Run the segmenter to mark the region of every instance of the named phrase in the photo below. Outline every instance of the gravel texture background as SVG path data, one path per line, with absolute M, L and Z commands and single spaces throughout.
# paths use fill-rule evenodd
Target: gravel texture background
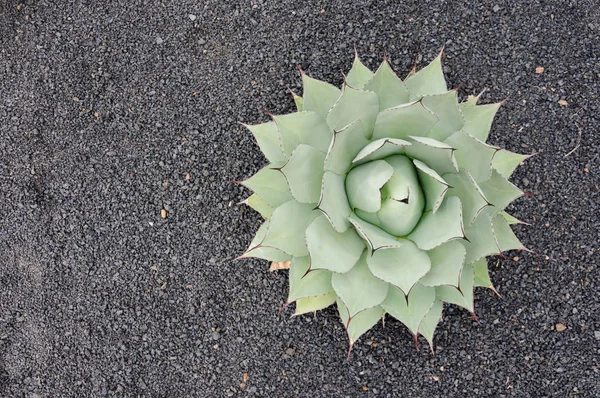
M 210 397 L 233 396 L 290 397 L 495 397 L 600 396 L 600 204 L 600 6 L 597 1 L 287 1 L 96 1 L 0 0 L 0 397 Z M 249 193 L 228 181 L 249 177 L 265 163 L 250 134 L 237 123 L 267 121 L 259 106 L 276 113 L 292 112 L 293 102 L 285 86 L 301 89 L 296 63 L 312 76 L 340 84 L 353 59 L 354 44 L 366 65 L 376 68 L 386 49 L 396 71 L 404 77 L 416 58 L 422 67 L 445 45 L 444 67 L 450 87 L 461 85 L 462 98 L 488 87 L 483 103 L 509 98 L 497 116 L 490 142 L 514 151 L 538 154 L 517 170 L 512 181 L 534 195 L 517 200 L 511 212 L 532 225 L 517 227 L 517 235 L 538 254 L 514 253 L 494 264 L 492 278 L 503 298 L 486 289 L 478 290 L 476 308 L 482 323 L 477 325 L 464 310 L 448 308 L 435 340 L 438 353 L 416 352 L 410 334 L 392 319 L 368 333 L 356 344 L 351 360 L 346 360 L 347 340 L 335 309 L 291 319 L 291 311 L 277 312 L 287 296 L 287 273 L 269 273 L 265 261 L 228 261 L 245 249 L 260 223 L 258 214 L 236 204 Z

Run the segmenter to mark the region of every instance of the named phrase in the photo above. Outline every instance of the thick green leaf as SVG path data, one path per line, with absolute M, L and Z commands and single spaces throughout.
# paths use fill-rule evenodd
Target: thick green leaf
M 462 107 L 462 111 L 465 121 L 463 131 L 478 139 L 483 142 L 487 140 L 494 117 L 496 113 L 502 104 L 502 103 Z
M 330 110 L 341 95 L 341 90 L 330 84 L 310 77 L 304 73 L 302 74 L 303 86 L 303 111 L 314 111 L 325 120 Z
M 456 90 L 452 90 L 445 93 L 436 95 L 430 95 L 423 97 L 422 101 L 423 105 L 432 111 L 438 118 L 439 122 L 435 124 L 429 132 L 428 137 L 441 141 L 445 140 L 449 136 L 463 127 L 464 123 L 461 111 L 459 110 Z
M 325 171 L 323 178 L 321 197 L 319 201 L 318 207 L 329 220 L 335 230 L 341 233 L 345 232 L 349 226 L 348 217 L 351 211 L 346 193 L 345 184 L 345 177 L 334 173 L 330 171 Z
M 338 233 L 331 225 L 327 218 L 323 214 L 312 222 L 306 231 L 306 242 L 311 260 L 311 270 L 324 269 L 340 273 L 349 272 L 359 259 L 365 247 L 363 240 L 360 237 L 352 228 L 348 228 L 345 233 Z
M 263 242 L 267 233 L 269 227 L 270 221 L 266 220 L 259 228 L 247 251 L 241 255 L 240 258 L 248 258 L 250 257 L 259 258 L 271 261 L 284 262 L 290 260 L 292 257 L 288 254 L 276 248 L 267 246 L 263 246 Z
M 488 288 L 493 286 L 489 274 L 488 266 L 486 258 L 481 258 L 473 263 L 474 275 L 474 286 L 477 287 L 488 287 Z
M 347 173 L 351 166 L 354 158 L 363 148 L 369 144 L 364 135 L 364 129 L 360 120 L 357 120 L 339 131 L 336 131 L 328 151 L 324 166 L 325 170 L 330 170 L 338 174 L 343 175 Z
M 460 200 L 455 197 L 448 197 L 442 204 L 436 213 L 430 212 L 425 213 L 416 227 L 407 237 L 416 244 L 421 250 L 430 250 L 444 243 L 454 239 L 459 239 L 464 237 L 464 233 L 462 221 L 462 213 Z
M 502 252 L 510 250 L 522 250 L 526 249 L 525 247 L 519 240 L 515 235 L 510 226 L 506 220 L 502 215 L 498 214 L 493 218 L 492 223 L 494 231 L 494 235 L 499 248 Z
M 530 225 L 516 218 L 508 213 L 504 211 L 503 211 L 498 214 L 501 214 L 503 216 L 508 223 L 510 225 L 519 224 L 523 224 Z
M 431 111 L 424 107 L 421 101 L 415 101 L 382 111 L 377 117 L 373 134 L 373 140 L 384 138 L 392 138 L 405 139 L 410 136 L 426 136 L 430 130 L 439 120 Z
M 415 336 L 418 333 L 420 324 L 433 305 L 435 300 L 435 288 L 431 287 L 427 287 L 417 283 L 411 290 L 407 298 L 404 292 L 397 288 L 393 287 L 389 289 L 386 300 L 381 305 L 386 312 L 406 325 L 406 326 Z
M 248 125 L 244 124 L 242 125 L 251 131 L 255 138 L 259 147 L 267 159 L 271 163 L 276 163 L 285 162 L 287 159 L 282 150 L 278 127 L 274 121 L 269 122 L 256 125 Z
M 407 139 L 411 142 L 410 146 L 405 147 L 406 154 L 410 157 L 421 161 L 441 175 L 446 173 L 457 172 L 458 170 L 454 156 L 454 149 L 449 145 L 431 138 L 423 137 L 416 137 L 412 136 Z
M 374 252 L 372 256 L 367 257 L 367 262 L 372 273 L 379 278 L 401 289 L 407 295 L 411 289 L 431 268 L 431 262 L 426 252 L 419 249 L 415 244 L 405 239 L 402 247 L 398 248 L 381 249 Z
M 466 253 L 466 249 L 460 241 L 454 240 L 441 245 L 427 252 L 431 262 L 431 269 L 419 282 L 426 286 L 437 286 L 446 285 L 458 287 L 461 273 L 464 263 Z
M 364 91 L 355 89 L 345 84 L 342 91 L 342 94 L 327 116 L 327 123 L 332 130 L 338 131 L 355 121 L 360 120 L 364 129 L 365 138 L 370 139 L 372 135 L 375 121 L 379 112 L 379 102 L 376 93 L 369 91 Z
M 348 197 L 349 203 L 352 208 L 357 208 L 367 212 L 375 212 L 379 210 L 381 206 L 381 198 L 380 189 L 387 183 L 394 173 L 394 169 L 386 162 L 382 160 L 378 160 L 358 166 L 350 171 L 346 178 L 346 190 Z
M 492 161 L 492 167 L 507 179 L 510 177 L 518 165 L 523 161 L 532 155 L 524 155 L 515 153 L 502 149 L 501 148 L 495 155 Z
M 384 60 L 370 81 L 366 84 L 365 89 L 376 92 L 379 98 L 380 111 L 387 109 L 409 102 L 409 94 L 408 90 L 402 81 L 395 74 L 386 60 Z
M 447 91 L 447 87 L 442 68 L 441 59 L 441 52 L 431 63 L 416 73 L 411 75 L 405 80 L 405 84 L 409 91 L 411 101 L 422 97 L 426 95 L 441 94 Z
M 443 302 L 437 298 L 436 300 L 431 308 L 419 325 L 419 328 L 418 332 L 428 341 L 432 353 L 434 352 L 433 345 L 433 338 L 435 330 L 437 326 L 441 319 L 443 308 Z
M 383 138 L 371 142 L 364 146 L 352 161 L 352 163 L 359 164 L 365 163 L 368 161 L 383 159 L 389 156 L 396 155 L 404 155 L 404 147 L 411 145 L 408 141 L 399 139 Z
M 380 192 L 383 200 L 381 208 L 377 213 L 379 223 L 378 225 L 387 232 L 395 236 L 405 236 L 414 229 L 422 215 L 425 204 L 425 200 L 414 165 L 410 159 L 404 156 L 398 155 L 385 158 L 385 161 L 393 167 L 394 173 L 392 177 Z
M 251 177 L 240 184 L 250 189 L 259 196 L 271 206 L 275 208 L 288 201 L 293 199 L 287 181 L 281 172 L 272 168 L 274 166 L 266 166 Z
M 295 200 L 302 203 L 318 203 L 321 192 L 321 185 L 323 177 L 323 164 L 325 160 L 325 154 L 311 146 L 303 144 L 299 144 L 293 152 L 289 160 L 281 170 L 286 178 L 292 194 Z
M 472 313 L 474 312 L 474 297 L 473 293 L 474 281 L 474 272 L 472 264 L 466 264 L 463 268 L 460 281 L 459 288 L 451 286 L 440 286 L 436 287 L 436 297 L 439 299 L 449 303 L 455 304 L 466 309 Z
M 298 316 L 299 315 L 324 309 L 335 303 L 337 298 L 335 291 L 331 291 L 331 292 L 323 295 L 312 297 L 303 298 L 296 300 L 296 306 L 294 316 Z
M 494 207 L 492 215 L 495 215 L 502 211 L 513 201 L 523 195 L 522 191 L 493 169 L 492 175 L 490 179 L 479 184 L 482 191 L 487 199 Z
M 351 270 L 345 273 L 333 273 L 331 280 L 331 284 L 339 297 L 344 303 L 351 317 L 364 310 L 381 304 L 386 299 L 389 284 L 374 276 L 369 269 L 366 261 L 367 251 L 365 250 L 362 256 Z
M 488 255 L 495 254 L 499 252 L 493 231 L 491 218 L 486 212 L 482 212 L 476 219 L 472 225 L 465 232 L 468 241 L 462 242 L 467 251 L 465 262 L 470 263 Z
M 288 88 L 288 89 L 292 95 L 298 112 L 304 111 L 303 110 L 303 98 L 300 96 L 299 96 L 292 90 Z
M 342 322 L 346 328 L 349 339 L 351 349 L 354 343 L 366 332 L 370 329 L 382 318 L 384 311 L 382 307 L 380 306 L 373 307 L 358 313 L 354 317 L 350 318 L 348 310 L 342 301 L 338 298 L 337 302 L 338 310 Z
M 330 271 L 320 270 L 309 271 L 310 263 L 310 258 L 307 256 L 303 257 L 294 257 L 290 266 L 289 277 L 289 293 L 287 302 L 290 303 L 302 298 L 320 296 L 329 293 L 333 290 L 332 283 L 332 274 Z
M 268 219 L 271 215 L 274 209 L 265 201 L 261 197 L 254 193 L 244 201 L 242 202 L 252 208 L 256 211 L 260 213 L 263 218 Z
M 459 104 L 461 110 L 466 107 L 474 107 L 477 103 L 482 95 L 487 89 L 484 88 L 477 96 L 468 96 L 471 98 L 469 98 L 465 101 Z
M 444 174 L 444 179 L 453 187 L 449 189 L 447 196 L 455 196 L 459 198 L 462 204 L 463 212 L 463 222 L 465 227 L 469 227 L 485 207 L 490 205 L 481 190 L 468 171 L 464 169 L 460 169 L 459 173 L 452 173 Z
M 307 228 L 312 222 L 316 218 L 321 215 L 321 211 L 313 210 L 313 205 L 300 203 L 292 200 L 287 202 L 275 209 L 270 219 L 270 224 L 262 245 L 267 246 L 274 247 L 293 256 L 299 257 L 308 255 L 308 251 L 305 242 L 304 235 Z
M 377 213 L 373 213 L 361 211 L 360 209 L 354 209 L 354 211 L 358 217 L 359 218 L 370 223 L 378 226 L 381 225 L 381 220 L 380 222 L 378 215 L 377 217 Z
M 381 209 L 376 213 L 379 226 L 386 232 L 395 236 L 406 236 L 415 228 L 422 216 L 425 201 L 420 188 L 418 190 L 410 191 L 410 195 L 408 198 L 408 203 L 401 199 L 390 198 L 386 199 L 382 202 Z
M 456 148 L 455 155 L 458 167 L 466 169 L 477 183 L 488 180 L 490 178 L 492 167 L 492 159 L 499 148 L 488 145 L 474 137 L 463 131 L 458 131 L 447 138 L 444 142 Z
M 354 214 L 350 214 L 349 220 L 355 228 L 358 233 L 367 243 L 371 250 L 371 254 L 378 249 L 388 248 L 401 247 L 402 243 L 393 236 L 387 233 L 380 228 L 358 217 Z
M 441 205 L 445 195 L 449 188 L 448 183 L 434 170 L 430 168 L 424 163 L 414 158 L 413 162 L 417 169 L 417 172 L 425 198 L 425 211 L 431 210 L 434 214 Z
M 365 66 L 362 63 L 357 55 L 356 55 L 353 62 L 353 66 L 346 77 L 346 83 L 350 86 L 357 89 L 362 89 L 369 80 L 373 77 L 374 73 Z
M 298 145 L 303 144 L 309 145 L 326 154 L 333 136 L 332 132 L 328 127 L 326 123 L 316 112 L 304 111 L 283 115 L 272 116 L 279 129 L 284 154 L 289 157 Z

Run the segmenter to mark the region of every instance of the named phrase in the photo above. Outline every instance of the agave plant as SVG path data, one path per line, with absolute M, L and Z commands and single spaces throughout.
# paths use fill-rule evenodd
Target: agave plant
M 243 257 L 255 257 L 277 262 L 291 261 L 287 304 L 296 302 L 296 315 L 323 309 L 335 303 L 348 335 L 351 349 L 355 341 L 388 313 L 410 329 L 418 348 L 418 334 L 424 336 L 431 345 L 445 302 L 465 308 L 474 315 L 473 288 L 479 286 L 492 287 L 485 257 L 514 249 L 525 249 L 509 227 L 519 221 L 504 211 L 507 205 L 524 193 L 507 180 L 516 167 L 528 156 L 510 152 L 486 143 L 494 116 L 502 103 L 478 105 L 479 96 L 458 103 L 457 90 L 448 90 L 443 74 L 440 53 L 430 64 L 417 72 L 413 70 L 404 81 L 396 76 L 386 59 L 374 74 L 356 57 L 341 89 L 310 77 L 302 71 L 303 97 L 293 93 L 298 112 L 284 115 L 271 115 L 272 122 L 246 126 L 252 133 L 269 164 L 241 184 L 255 192 L 244 202 L 264 216 L 264 221 Z

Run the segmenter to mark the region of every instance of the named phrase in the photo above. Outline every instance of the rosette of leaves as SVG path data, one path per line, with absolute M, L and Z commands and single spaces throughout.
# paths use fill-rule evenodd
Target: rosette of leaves
M 508 181 L 512 171 L 528 156 L 510 152 L 486 143 L 493 119 L 501 103 L 478 105 L 479 96 L 459 103 L 456 90 L 447 90 L 439 54 L 429 65 L 402 80 L 396 76 L 386 59 L 374 73 L 356 57 L 341 89 L 302 73 L 303 97 L 294 95 L 298 112 L 282 115 L 271 115 L 272 122 L 247 126 L 270 164 L 242 183 L 254 192 L 244 203 L 258 211 L 265 219 L 243 257 L 255 257 L 278 262 L 291 261 L 287 304 L 296 302 L 296 315 L 320 310 L 335 303 L 352 344 L 387 313 L 403 323 L 417 339 L 419 334 L 426 338 L 430 346 L 445 303 L 459 305 L 474 314 L 473 289 L 478 286 L 493 287 L 489 277 L 486 256 L 524 248 L 509 226 L 519 221 L 504 211 L 507 205 L 524 193 Z

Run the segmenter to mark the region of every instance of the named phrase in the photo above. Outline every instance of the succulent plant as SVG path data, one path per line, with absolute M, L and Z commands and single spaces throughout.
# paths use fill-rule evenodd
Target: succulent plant
M 336 303 L 351 345 L 387 313 L 399 320 L 411 331 L 418 348 L 418 334 L 425 336 L 433 351 L 432 339 L 445 302 L 465 308 L 474 315 L 473 288 L 479 286 L 492 287 L 485 257 L 523 247 L 509 226 L 519 221 L 504 211 L 507 205 L 524 193 L 507 180 L 516 167 L 528 156 L 510 152 L 486 143 L 494 116 L 502 103 L 478 105 L 479 95 L 459 103 L 457 90 L 448 91 L 442 69 L 441 52 L 430 64 L 417 72 L 413 69 L 404 81 L 397 77 L 385 58 L 375 74 L 363 65 L 357 55 L 341 89 L 310 77 L 302 71 L 303 97 L 293 94 L 298 112 L 284 115 L 271 115 L 272 122 L 246 126 L 252 133 L 269 164 L 241 184 L 255 192 L 244 202 L 258 211 L 265 219 L 243 257 L 255 257 L 278 262 L 290 262 L 288 303 L 296 302 L 295 315 L 321 310 Z

